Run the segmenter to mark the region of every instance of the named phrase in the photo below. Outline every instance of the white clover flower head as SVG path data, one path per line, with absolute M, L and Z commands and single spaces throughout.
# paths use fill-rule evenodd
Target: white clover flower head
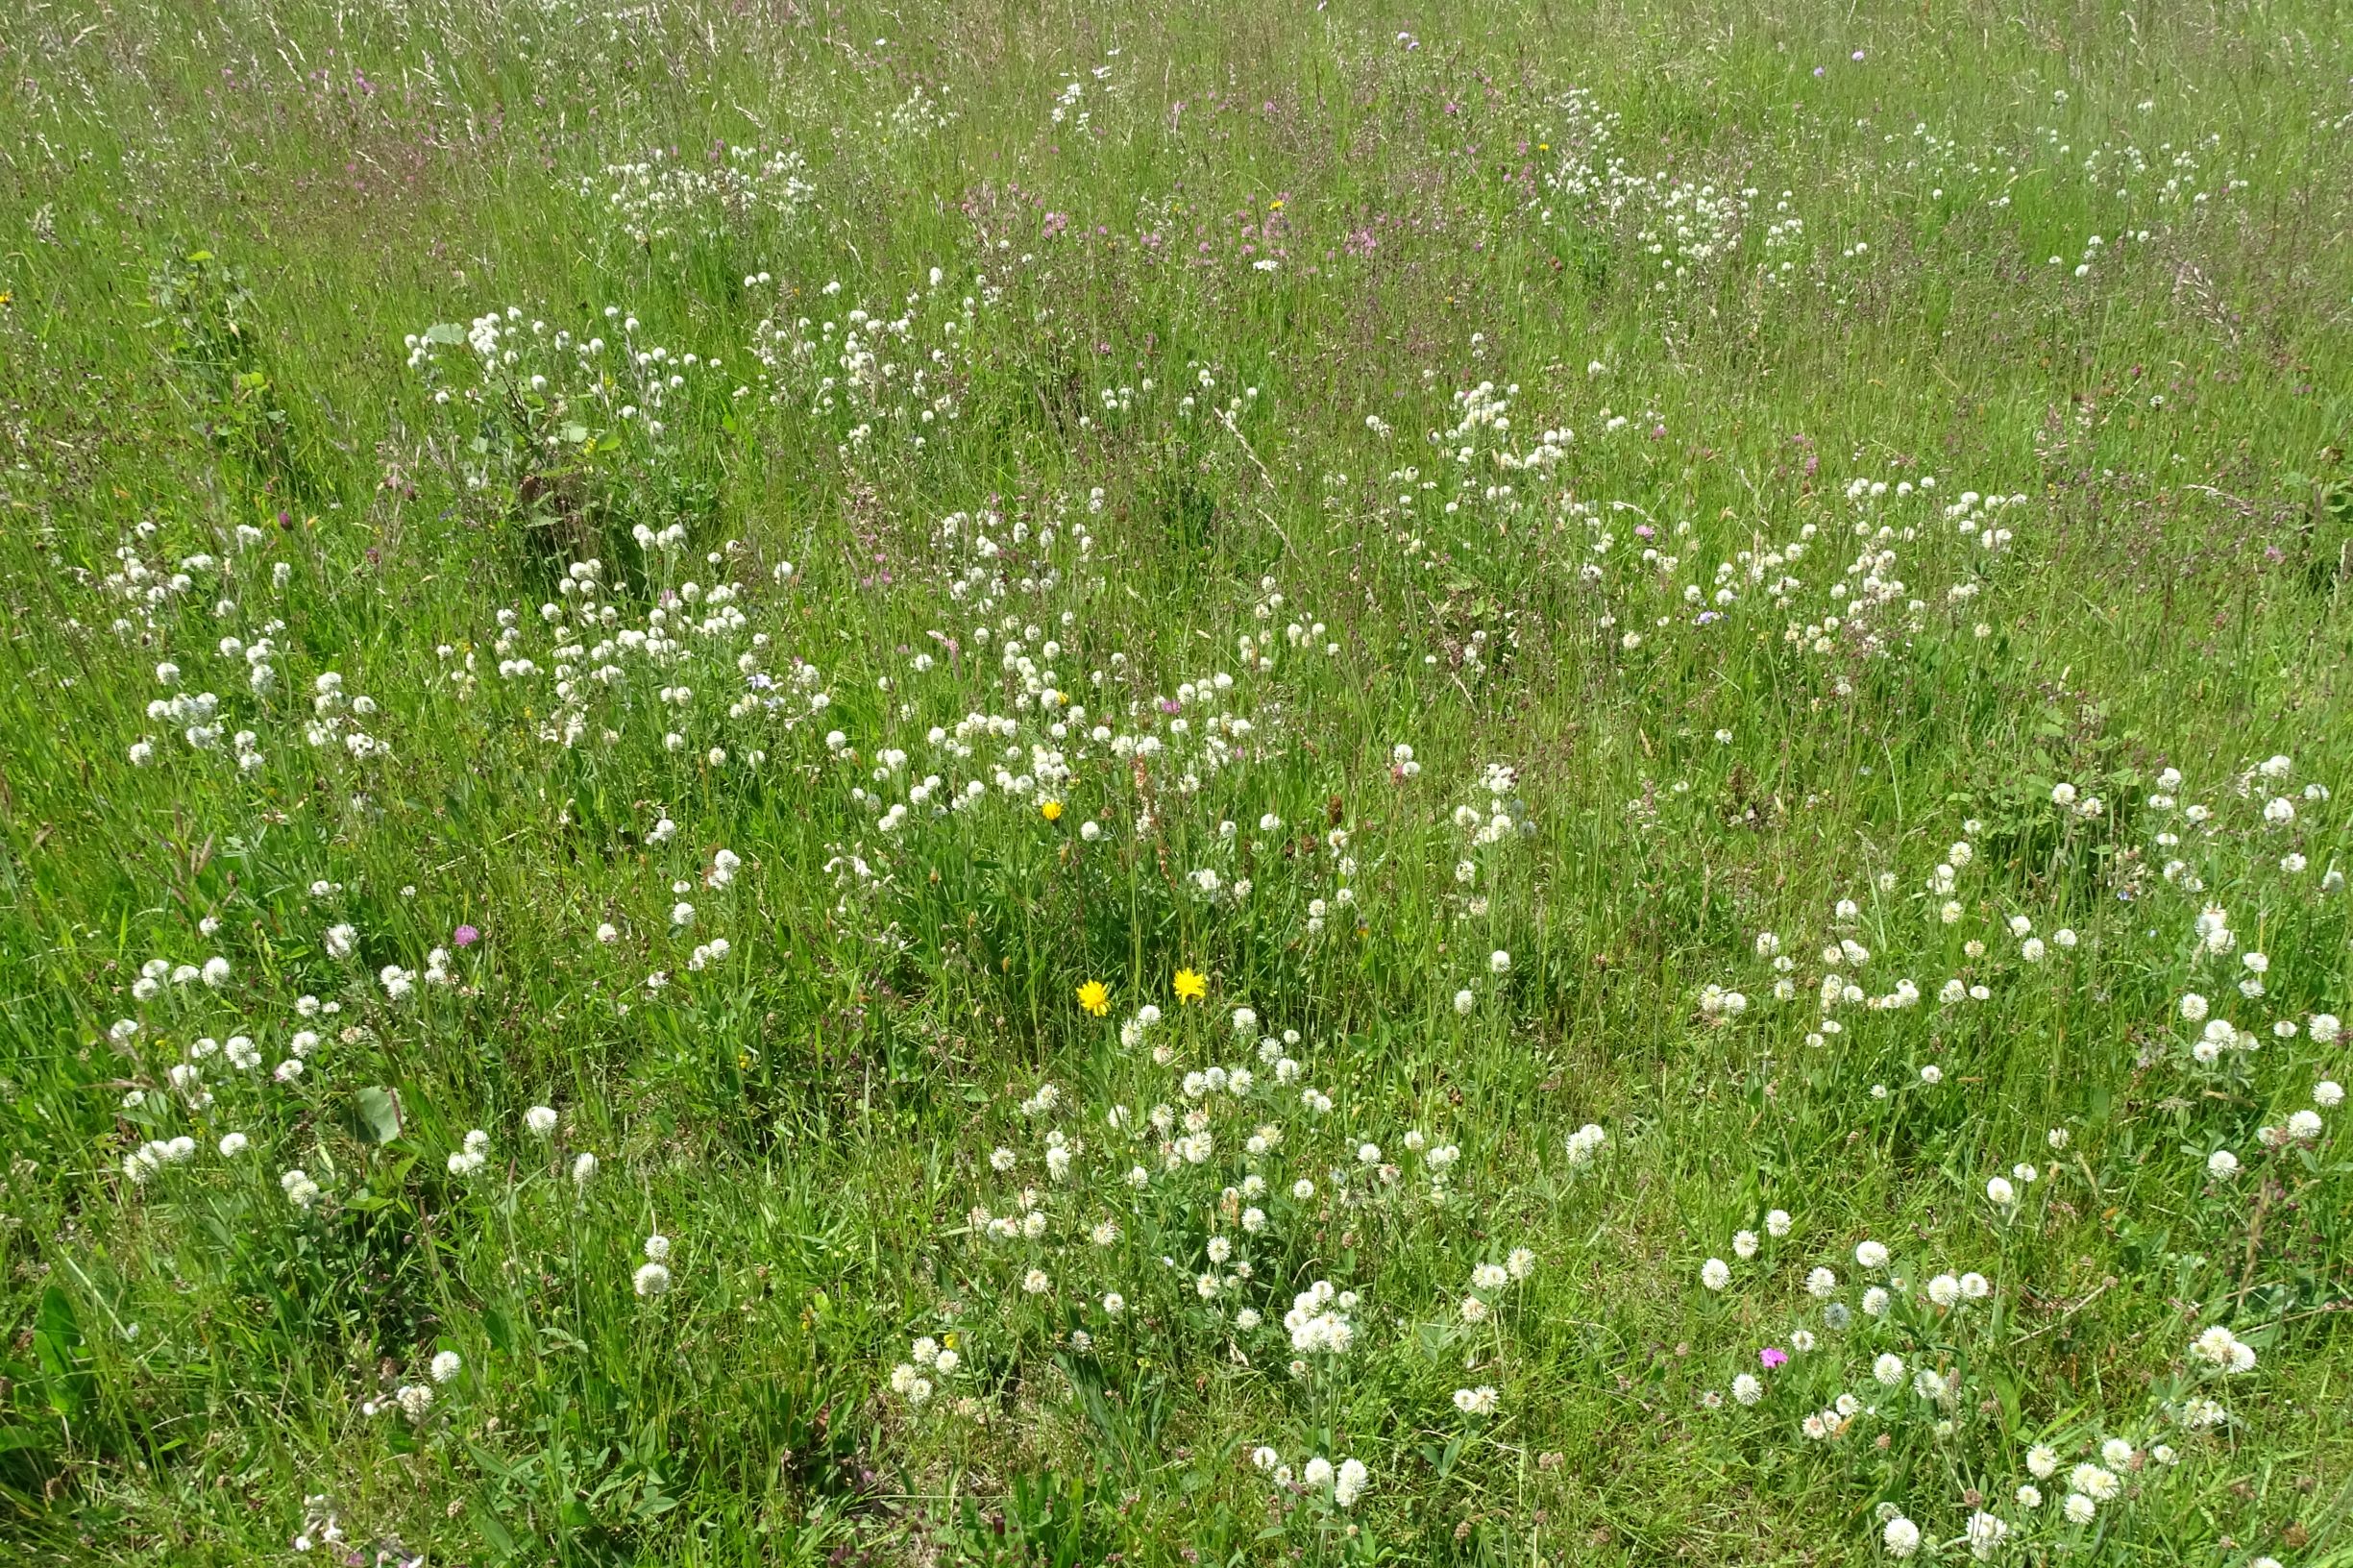
M 1360 1460 L 1352 1458 L 1343 1460 L 1337 1469 L 1333 1482 L 1334 1504 L 1341 1509 L 1351 1508 L 1370 1485 L 1369 1471 Z

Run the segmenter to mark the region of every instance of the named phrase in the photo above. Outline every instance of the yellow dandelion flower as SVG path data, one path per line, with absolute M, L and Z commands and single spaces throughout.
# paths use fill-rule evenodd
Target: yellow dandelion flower
M 1079 1005 L 1088 1013 L 1098 1017 L 1106 1016 L 1110 1009 L 1108 988 L 1100 981 L 1090 980 L 1077 988 L 1076 995 Z
M 1042 803 L 1040 808 L 1042 818 L 1050 823 L 1058 821 L 1064 814 L 1064 806 L 1059 800 L 1047 799 Z
M 1206 976 L 1188 968 L 1178 969 L 1173 980 L 1173 989 L 1181 1003 L 1200 1002 L 1206 997 L 1207 984 Z

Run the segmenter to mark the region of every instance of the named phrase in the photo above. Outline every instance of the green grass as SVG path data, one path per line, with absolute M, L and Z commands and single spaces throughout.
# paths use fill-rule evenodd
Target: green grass
M 1 930 L 0 1556 L 31 1562 L 1049 1563 L 1857 1561 L 1967 1555 L 1976 1511 L 1996 1562 L 2353 1562 L 2345 1337 L 2353 1252 L 2335 1017 L 2348 1011 L 2346 586 L 2352 565 L 2353 48 L 2312 0 L 2170 10 L 1616 6 L 833 7 L 245 3 L 30 7 L 0 37 Z M 1319 1282 L 1353 1296 L 1345 1353 L 1295 1351 L 1283 1315 Z M 2234 1374 L 2193 1348 L 2217 1324 L 2255 1352 Z M 1366 1467 L 1360 1497 L 1304 1475 L 1315 1458 Z

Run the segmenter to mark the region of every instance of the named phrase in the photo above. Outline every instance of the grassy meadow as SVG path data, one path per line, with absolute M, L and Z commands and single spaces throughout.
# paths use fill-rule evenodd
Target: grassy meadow
M 1670 0 L 875 6 L 863 0 L 24 0 L 0 33 L 0 1560 L 32 1564 L 1879 1564 L 2353 1565 L 2353 1139 L 2345 1131 L 2353 750 L 2353 28 L 2328 2 L 1761 6 Z

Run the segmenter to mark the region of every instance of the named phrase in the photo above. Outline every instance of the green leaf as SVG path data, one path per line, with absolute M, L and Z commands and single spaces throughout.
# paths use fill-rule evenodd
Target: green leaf
M 21 1426 L 0 1427 L 0 1454 L 42 1446 L 46 1440 L 45 1434 L 38 1429 Z
M 49 1403 L 57 1414 L 69 1418 L 78 1414 L 83 1405 L 85 1377 L 78 1363 L 83 1338 L 73 1302 L 61 1286 L 53 1283 L 45 1289 L 36 1319 L 33 1347 L 36 1359 L 47 1376 Z
M 363 1126 L 379 1144 L 390 1143 L 401 1136 L 402 1116 L 396 1091 L 379 1087 L 361 1089 L 356 1097 L 357 1110 Z
M 473 1522 L 486 1545 L 502 1559 L 515 1555 L 517 1548 L 514 1538 L 498 1517 L 486 1508 L 478 1507 L 472 1513 Z

